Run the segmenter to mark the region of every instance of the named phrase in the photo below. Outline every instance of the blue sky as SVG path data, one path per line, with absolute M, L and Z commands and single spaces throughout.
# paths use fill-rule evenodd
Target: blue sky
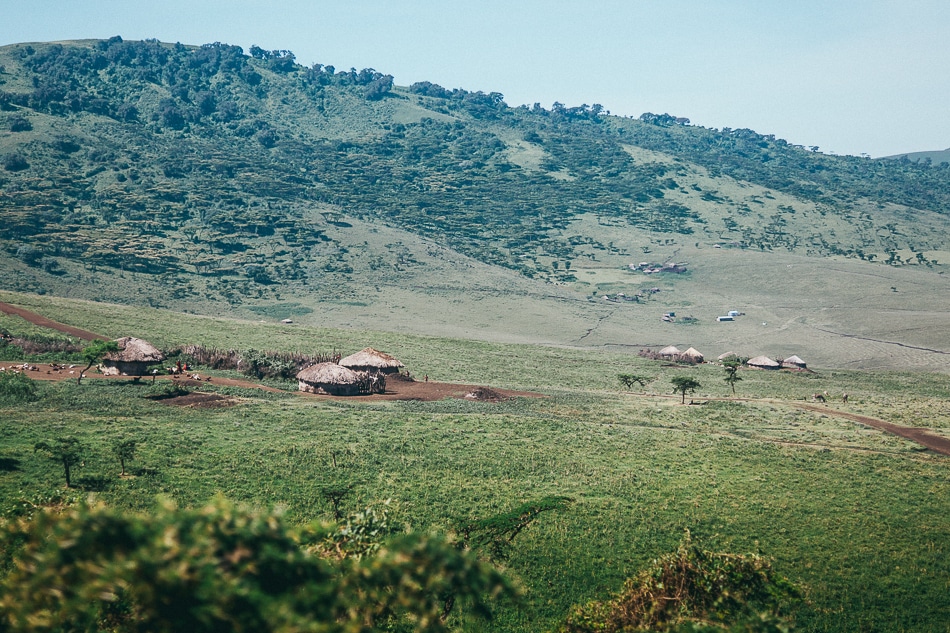
M 561 102 L 570 106 L 599 103 L 615 114 L 637 116 L 646 111 L 689 117 L 693 123 L 710 127 L 749 128 L 830 153 L 879 155 L 950 148 L 950 3 L 945 0 L 543 0 L 490 0 L 463 2 L 427 0 L 285 0 L 278 2 L 235 0 L 0 0 L 0 43 L 113 37 L 201 44 L 218 41 L 242 46 L 292 50 L 301 64 L 324 63 L 342 69 L 370 67 L 393 75 L 400 86 L 426 79 L 450 88 L 501 92 L 509 105 Z

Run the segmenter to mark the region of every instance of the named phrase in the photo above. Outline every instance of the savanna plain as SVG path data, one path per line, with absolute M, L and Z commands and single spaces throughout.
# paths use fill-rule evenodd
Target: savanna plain
M 201 317 L 167 311 L 4 292 L 0 300 L 24 306 L 50 318 L 114 338 L 132 333 L 166 349 L 191 344 L 228 348 L 348 353 L 369 345 L 397 355 L 416 378 L 536 393 L 495 402 L 467 400 L 391 401 L 302 397 L 291 383 L 270 382 L 275 391 L 216 385 L 214 379 L 237 375 L 197 368 L 212 379 L 189 389 L 221 395 L 227 407 L 183 408 L 153 397 L 168 389 L 169 380 L 104 379 L 37 381 L 35 402 L 0 405 L 0 498 L 7 514 L 26 504 L 93 494 L 106 505 L 125 510 L 149 510 L 160 495 L 184 507 L 198 507 L 218 495 L 250 507 L 281 511 L 294 524 L 385 505 L 393 522 L 408 529 L 447 532 L 539 499 L 567 499 L 515 535 L 498 565 L 521 588 L 522 600 L 498 605 L 494 621 L 465 624 L 473 630 L 544 631 L 558 627 L 571 605 L 608 597 L 657 557 L 674 550 L 685 535 L 709 550 L 758 553 L 772 559 L 776 570 L 800 587 L 803 598 L 793 611 L 797 631 L 950 631 L 950 475 L 947 458 L 907 440 L 838 416 L 852 412 L 950 437 L 949 377 L 941 373 L 815 369 L 809 372 L 740 370 L 734 396 L 720 365 L 681 366 L 623 353 L 568 347 L 505 344 L 362 330 L 347 330 Z M 36 443 L 69 434 L 88 447 L 69 491 L 64 490 L 62 466 L 33 451 Z M 0 314 L 0 328 L 17 336 L 61 336 L 13 316 Z M 110 446 L 116 438 L 135 439 L 137 449 L 124 477 Z M 670 379 L 688 375 L 701 385 L 682 403 Z M 827 393 L 827 403 L 817 410 L 806 409 L 814 393 Z M 646 385 L 621 386 L 619 374 L 642 376 Z M 19 361 L 8 348 L 7 366 Z

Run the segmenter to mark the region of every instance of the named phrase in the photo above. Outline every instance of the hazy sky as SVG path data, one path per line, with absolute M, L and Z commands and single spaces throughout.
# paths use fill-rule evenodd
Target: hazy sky
M 689 117 L 697 125 L 752 129 L 830 153 L 880 155 L 950 148 L 950 0 L 486 0 L 465 2 L 448 0 L 280 0 L 0 0 L 0 44 L 69 39 L 120 37 L 198 44 L 216 42 L 294 51 L 300 64 L 323 63 L 342 69 L 369 67 L 393 75 L 400 86 L 427 79 L 449 88 L 502 92 L 508 105 L 561 102 L 569 106 L 599 103 L 614 114 L 637 116 L 646 111 Z

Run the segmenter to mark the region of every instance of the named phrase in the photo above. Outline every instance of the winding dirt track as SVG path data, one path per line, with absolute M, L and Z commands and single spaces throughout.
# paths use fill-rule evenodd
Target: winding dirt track
M 842 411 L 824 406 L 788 401 L 771 401 L 781 404 L 850 420 L 905 438 L 939 454 L 950 456 L 950 439 L 933 434 L 923 429 L 898 425 L 878 419 Z M 357 397 L 360 401 L 385 400 L 437 400 L 447 398 L 461 398 L 475 390 L 475 386 L 449 383 L 391 380 L 387 384 L 387 393 Z M 63 332 L 85 340 L 108 339 L 101 335 L 50 320 L 38 314 L 0 301 L 0 311 L 21 317 L 35 325 Z M 276 392 L 280 390 L 253 382 L 230 378 L 214 377 L 213 384 L 259 389 Z M 59 380 L 71 378 L 67 372 L 50 372 L 47 365 L 37 372 L 30 372 L 30 376 L 43 380 Z M 524 396 L 537 397 L 538 393 L 496 390 L 501 396 L 508 397 Z M 333 398 L 309 394 L 299 394 L 305 396 L 319 398 Z M 185 381 L 190 384 L 201 385 L 196 381 Z
M 0 302 L 0 311 L 12 315 L 18 316 L 38 326 L 56 330 L 81 339 L 89 341 L 98 339 L 107 340 L 108 337 L 53 321 L 43 316 L 7 303 Z

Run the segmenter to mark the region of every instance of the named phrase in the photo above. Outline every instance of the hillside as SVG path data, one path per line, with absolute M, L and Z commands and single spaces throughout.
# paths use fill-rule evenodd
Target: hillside
M 950 295 L 944 273 L 950 258 L 948 166 L 828 156 L 750 130 L 706 129 L 668 115 L 610 117 L 598 106 L 509 107 L 500 94 L 451 90 L 426 82 L 400 88 L 384 73 L 298 65 L 290 51 L 249 51 L 219 43 L 199 47 L 116 39 L 0 47 L 0 284 L 7 289 L 216 314 L 506 341 L 625 348 L 683 343 L 706 347 L 705 353 L 796 354 L 829 366 L 950 369 Z M 641 262 L 686 264 L 675 271 L 650 274 L 629 268 Z M 659 320 L 668 311 L 697 318 L 693 325 Z M 732 308 L 748 316 L 728 325 L 714 320 Z
M 923 162 L 929 164 L 933 164 L 950 163 L 950 149 L 938 151 L 929 151 L 915 152 L 885 157 L 887 159 L 901 160 L 905 159 L 912 162 Z

